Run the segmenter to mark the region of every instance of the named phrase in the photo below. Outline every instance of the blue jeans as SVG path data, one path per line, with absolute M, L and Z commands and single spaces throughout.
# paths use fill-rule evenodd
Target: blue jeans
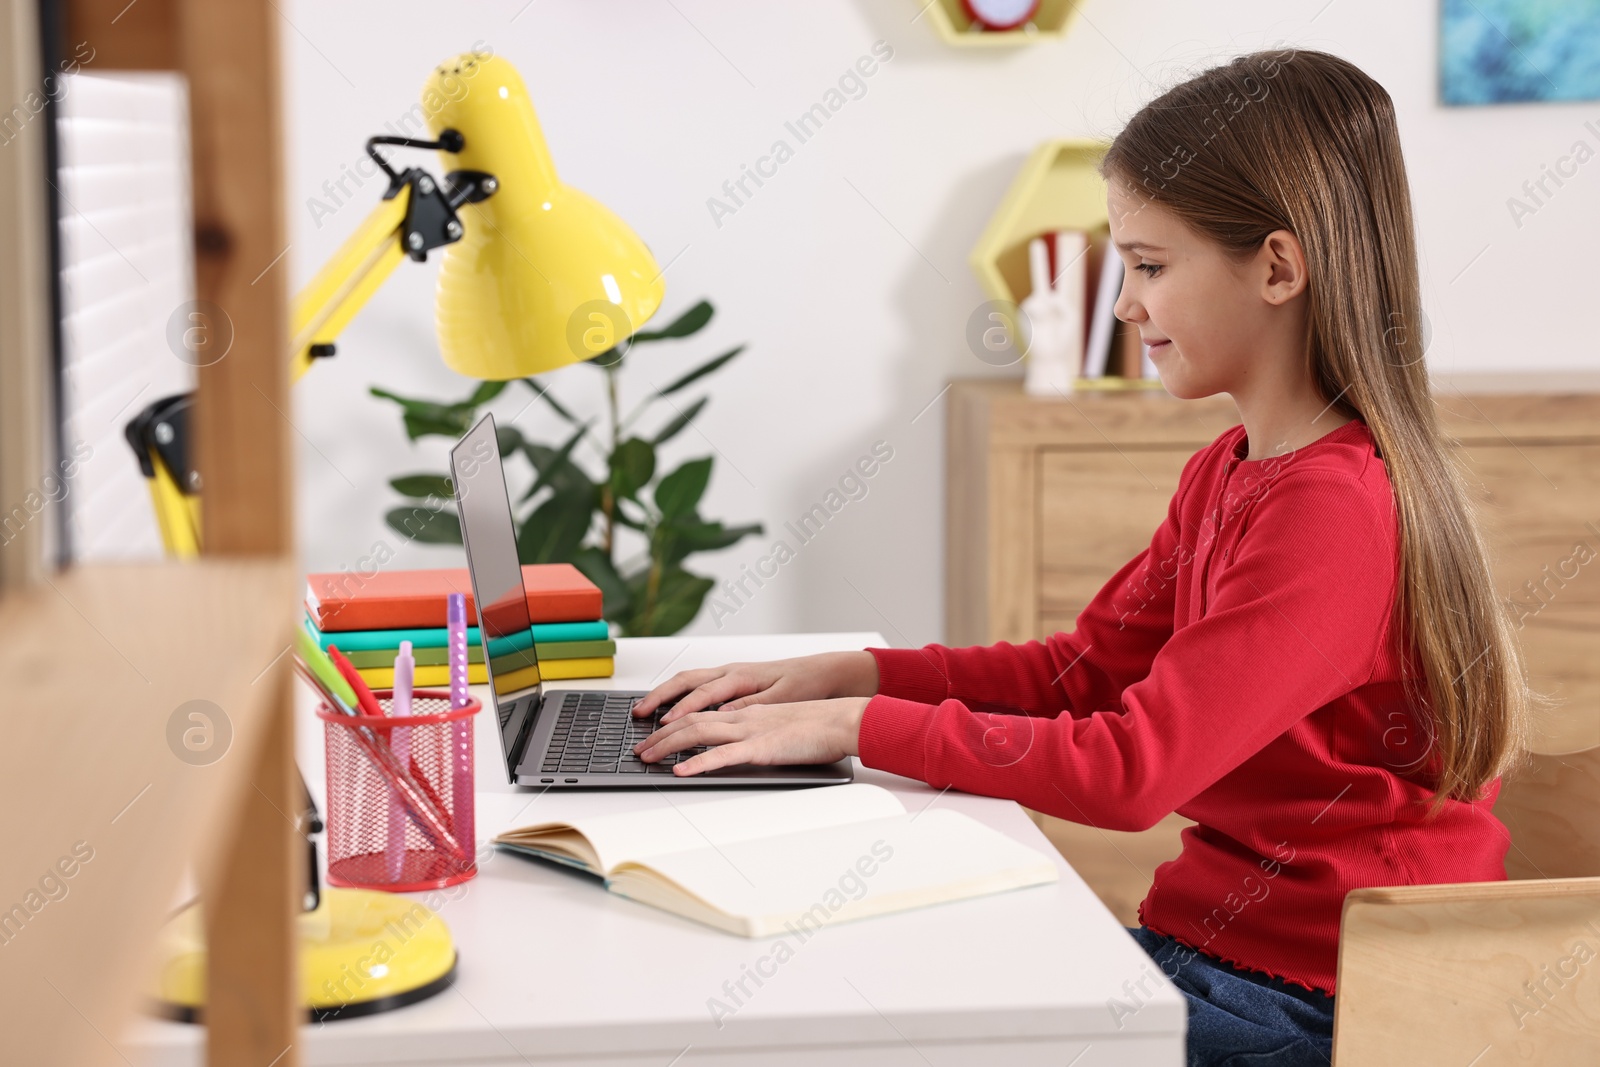
M 1127 930 L 1184 996 L 1187 1003 L 1187 1067 L 1326 1067 L 1331 1061 L 1335 997 L 1284 982 L 1281 978 L 1242 970 L 1141 926 Z

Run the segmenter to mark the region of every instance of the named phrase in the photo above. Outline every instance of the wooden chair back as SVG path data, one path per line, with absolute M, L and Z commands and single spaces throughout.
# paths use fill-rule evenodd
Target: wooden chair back
M 1543 723 L 1529 766 L 1504 783 L 1494 811 L 1510 832 L 1506 881 L 1447 886 L 1428 885 L 1356 890 L 1348 894 L 1342 918 L 1333 1067 L 1410 1067 L 1525 1062 L 1551 1066 L 1600 1064 L 1600 745 L 1574 751 L 1591 730 L 1568 711 L 1562 723 Z

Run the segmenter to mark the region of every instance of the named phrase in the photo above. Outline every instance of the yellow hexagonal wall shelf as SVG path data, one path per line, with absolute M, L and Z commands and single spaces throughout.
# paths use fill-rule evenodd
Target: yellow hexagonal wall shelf
M 1008 189 L 968 258 L 986 298 L 1016 306 L 1032 292 L 1027 243 L 1044 232 L 1065 229 L 1097 230 L 1107 226 L 1106 183 L 1096 168 L 1110 143 L 1096 140 L 1051 140 L 1036 147 Z M 1088 389 L 1161 388 L 1159 379 L 1108 377 L 1077 379 L 1078 387 Z
M 1032 20 L 1015 29 L 999 31 L 983 29 L 971 19 L 960 0 L 914 0 L 925 11 L 927 19 L 946 42 L 960 46 L 991 47 L 1012 47 L 1039 41 L 1064 37 L 1083 0 L 1041 0 L 1040 6 Z

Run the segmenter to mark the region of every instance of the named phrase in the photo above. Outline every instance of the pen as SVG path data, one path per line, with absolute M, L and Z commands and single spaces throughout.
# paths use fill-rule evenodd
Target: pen
M 409 717 L 411 713 L 414 664 L 411 641 L 402 641 L 394 663 L 394 677 L 390 713 L 392 717 L 401 718 Z M 405 836 L 407 821 L 405 807 L 398 797 L 391 797 L 386 852 L 390 882 L 400 882 L 406 853 Z M 409 765 L 411 741 L 409 728 L 397 727 L 391 731 L 390 745 L 396 759 L 401 766 Z
M 474 776 L 471 756 L 472 720 L 464 717 L 452 723 L 451 744 L 453 809 L 457 834 L 463 845 L 470 849 L 476 849 L 475 831 Z M 465 595 L 453 592 L 448 599 L 447 619 L 449 632 L 449 671 L 451 708 L 461 708 L 471 702 L 468 687 L 467 613 Z
M 365 714 L 376 717 L 383 717 L 384 713 L 381 706 L 357 670 L 335 645 L 329 644 L 328 649 L 328 656 L 340 676 L 344 679 L 355 695 L 356 702 Z

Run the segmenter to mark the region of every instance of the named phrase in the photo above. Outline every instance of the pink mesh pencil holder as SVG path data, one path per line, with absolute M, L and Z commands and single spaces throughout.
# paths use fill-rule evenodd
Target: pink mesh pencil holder
M 431 890 L 459 883 L 475 876 L 472 723 L 482 704 L 475 698 L 461 708 L 451 709 L 448 691 L 418 690 L 413 693 L 411 716 L 390 717 L 392 690 L 373 691 L 386 716 L 347 716 L 325 704 L 316 713 L 324 723 L 326 758 L 325 842 L 329 885 L 403 892 Z

